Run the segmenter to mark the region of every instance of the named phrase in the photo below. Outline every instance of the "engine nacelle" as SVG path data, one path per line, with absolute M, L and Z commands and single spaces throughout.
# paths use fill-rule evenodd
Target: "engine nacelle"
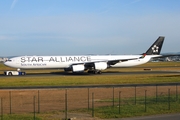
M 85 68 L 85 66 L 81 64 L 77 65 L 72 65 L 72 71 L 75 72 L 84 72 Z
M 95 70 L 103 70 L 107 69 L 108 66 L 106 62 L 96 62 L 98 63 L 94 63 Z

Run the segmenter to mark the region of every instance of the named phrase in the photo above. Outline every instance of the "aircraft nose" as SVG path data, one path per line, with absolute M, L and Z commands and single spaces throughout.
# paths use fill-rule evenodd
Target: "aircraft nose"
M 4 62 L 4 65 L 8 66 L 8 62 L 6 62 L 8 61 Z
M 8 60 L 4 62 L 4 65 L 9 66 L 11 65 L 11 60 Z

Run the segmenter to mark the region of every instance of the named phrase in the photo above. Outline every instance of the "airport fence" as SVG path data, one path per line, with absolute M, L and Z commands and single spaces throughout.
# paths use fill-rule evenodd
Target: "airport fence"
M 30 113 L 40 113 L 54 111 L 61 111 L 65 113 L 63 117 L 68 118 L 68 112 L 75 110 L 84 109 L 89 110 L 87 111 L 92 111 L 92 117 L 96 112 L 96 108 L 107 106 L 113 107 L 117 109 L 121 114 L 123 110 L 123 106 L 128 104 L 136 106 L 137 105 L 143 106 L 139 110 L 146 112 L 150 108 L 149 104 L 166 103 L 162 110 L 166 109 L 167 110 L 171 110 L 172 103 L 177 103 L 176 106 L 179 107 L 180 99 L 180 87 L 178 83 L 173 85 L 169 85 L 163 86 L 165 85 L 143 86 L 137 86 L 137 85 L 129 87 L 118 87 L 96 88 L 79 88 L 57 89 L 36 89 L 6 90 L 0 90 L 0 111 L 1 117 L 3 114 Z

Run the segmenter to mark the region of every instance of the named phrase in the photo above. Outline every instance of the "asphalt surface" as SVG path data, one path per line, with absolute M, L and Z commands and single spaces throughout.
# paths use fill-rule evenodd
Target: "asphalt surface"
M 104 72 L 101 74 L 91 74 L 84 72 L 86 73 L 70 73 L 60 72 L 44 73 L 29 73 L 27 71 L 25 76 L 5 76 L 2 74 L 0 74 L 0 77 L 31 77 L 46 76 L 87 76 L 102 75 L 129 75 L 133 74 L 131 75 L 136 74 L 180 74 L 180 71 L 152 71 L 146 70 L 148 71 L 142 71 L 126 72 L 115 72 L 117 71 L 113 72 L 114 71 L 110 72 Z

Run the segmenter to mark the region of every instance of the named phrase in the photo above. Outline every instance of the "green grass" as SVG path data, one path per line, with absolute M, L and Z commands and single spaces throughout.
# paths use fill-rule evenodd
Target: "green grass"
M 157 100 L 153 97 L 147 97 L 146 100 L 146 110 L 145 107 L 145 98 L 143 97 L 138 97 L 135 106 L 134 99 L 135 98 L 121 99 L 120 105 L 120 109 L 118 99 L 115 99 L 115 106 L 97 107 L 96 108 L 96 103 L 99 102 L 108 102 L 112 103 L 112 100 L 97 101 L 93 104 L 95 104 L 94 112 L 96 117 L 101 118 L 107 118 L 105 119 L 114 118 L 122 118 L 140 116 L 155 115 L 160 114 L 175 113 L 180 112 L 180 100 L 176 100 L 176 96 L 175 95 L 170 97 L 170 102 L 167 95 L 165 96 L 159 96 L 158 98 L 158 102 L 155 101 Z M 88 110 L 83 109 L 79 111 L 82 112 L 92 114 L 92 109 Z
M 119 108 L 117 107 L 111 107 L 113 106 L 107 107 L 95 108 L 95 116 L 101 118 L 120 118 L 131 117 L 140 116 L 155 115 L 160 114 L 175 113 L 180 112 L 179 107 L 180 107 L 179 103 L 174 103 L 171 105 L 171 109 L 169 111 L 167 105 L 168 104 L 162 103 L 159 103 L 155 104 L 148 104 L 146 109 L 148 110 L 145 113 L 145 106 L 143 105 L 132 105 L 134 104 L 129 105 L 125 105 L 121 106 L 120 110 L 121 108 L 120 115 L 119 113 Z
M 34 114 L 6 114 L 2 116 L 0 116 L 0 119 L 5 120 L 34 120 Z M 40 117 L 37 117 L 36 115 L 35 120 L 44 120 Z
M 85 85 L 97 85 L 101 84 L 105 85 L 114 84 L 130 84 L 147 83 L 145 84 L 152 83 L 162 83 L 175 82 L 179 82 L 180 80 L 180 75 L 122 75 L 124 76 L 116 75 L 112 75 L 108 76 L 59 76 L 41 77 L 2 77 L 0 87 L 11 86 L 66 86 Z

